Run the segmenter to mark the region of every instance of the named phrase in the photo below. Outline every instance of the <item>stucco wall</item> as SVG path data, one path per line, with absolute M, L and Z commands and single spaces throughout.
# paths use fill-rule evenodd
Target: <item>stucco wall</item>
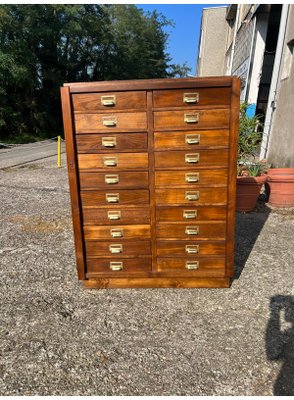
M 224 74 L 226 45 L 227 43 L 227 36 L 229 27 L 225 17 L 227 8 L 225 7 L 218 7 L 216 8 L 203 9 L 202 18 L 202 26 L 197 71 L 197 76 L 219 76 Z
M 267 160 L 276 167 L 294 167 L 294 58 L 293 51 L 289 56 L 287 43 L 294 39 L 294 5 L 290 5 L 284 46 L 283 51 L 281 70 L 282 79 L 286 67 L 288 77 L 279 81 L 278 91 L 276 100 L 276 108 L 273 114 L 272 124 Z M 290 64 L 291 62 L 291 68 L 289 68 Z

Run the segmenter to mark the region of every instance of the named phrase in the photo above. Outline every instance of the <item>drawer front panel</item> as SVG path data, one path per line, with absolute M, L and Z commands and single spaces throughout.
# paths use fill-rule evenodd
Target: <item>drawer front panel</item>
M 83 207 L 97 207 L 129 205 L 149 204 L 149 190 L 110 190 L 108 191 L 87 191 L 81 192 L 81 199 Z
M 83 208 L 83 217 L 84 225 L 94 225 L 99 224 L 110 225 L 119 224 L 117 225 L 126 224 L 150 224 L 150 211 L 149 207 L 143 207 L 139 208 L 115 208 L 117 209 L 109 208 Z
M 138 112 L 136 113 L 115 113 L 93 114 L 75 114 L 75 129 L 77 134 L 82 133 L 116 132 L 124 131 L 129 132 L 127 131 L 146 130 L 147 128 L 147 123 L 146 112 Z
M 105 134 L 77 135 L 76 138 L 77 153 L 96 153 L 104 151 L 107 153 L 111 153 L 114 151 L 142 150 L 147 150 L 147 133 L 137 133 L 127 134 L 129 133 L 122 134 L 116 133 L 118 134 Z
M 156 271 L 161 273 L 172 274 L 172 276 L 182 275 L 187 276 L 224 276 L 225 270 L 225 258 L 220 257 L 214 258 L 198 258 L 196 257 L 192 259 L 190 258 L 158 258 Z
M 115 153 L 110 155 L 102 154 L 78 154 L 78 165 L 81 170 L 86 169 L 90 170 L 93 169 L 107 170 L 112 171 L 122 169 L 120 170 L 137 169 L 148 169 L 148 153 Z
M 193 150 L 205 146 L 209 147 L 220 146 L 224 146 L 228 147 L 229 143 L 229 131 L 225 129 L 221 130 L 194 131 L 168 132 L 155 132 L 154 137 L 154 146 L 156 150 L 173 149 Z
M 150 239 L 150 225 L 120 225 L 118 226 L 84 226 L 84 236 L 86 240 L 95 240 L 104 239 L 113 240 L 138 239 L 136 238 L 143 239 Z
M 178 207 L 156 207 L 156 218 L 158 222 L 186 221 L 209 220 L 226 220 L 226 207 L 209 206 L 203 207 Z
M 146 240 L 140 241 L 127 241 L 119 242 L 121 241 L 112 242 L 86 241 L 85 244 L 86 248 L 87 258 L 106 257 L 120 258 L 133 256 L 134 257 L 143 256 L 147 256 L 151 255 L 151 245 L 150 241 Z M 140 263 L 139 258 L 137 258 L 138 265 Z
M 179 171 L 155 171 L 155 186 L 185 186 L 189 185 L 193 186 L 206 185 L 227 185 L 228 173 L 227 169 L 205 170 L 196 170 Z
M 184 151 L 162 152 L 155 152 L 155 169 L 168 168 L 183 168 L 187 169 L 192 168 L 219 167 L 223 168 L 227 167 L 228 163 L 228 150 L 225 149 L 221 150 L 212 150 Z
M 192 241 L 177 241 L 179 242 L 171 241 L 157 241 L 157 255 L 163 257 L 181 256 L 190 257 L 200 256 L 215 255 L 225 255 L 226 247 L 225 242 L 217 242 L 211 243 Z
M 129 92 L 108 92 L 96 93 L 74 94 L 72 95 L 72 99 L 75 112 L 93 112 L 109 110 L 109 111 L 114 110 L 139 109 L 146 109 L 146 92 L 142 91 L 131 91 Z
M 184 107 L 188 109 L 197 106 L 227 106 L 230 104 L 230 100 L 231 92 L 230 88 L 224 87 L 218 88 L 196 88 L 190 89 L 168 90 L 156 90 L 153 95 L 154 103 L 154 108 L 175 107 Z
M 155 191 L 156 203 L 159 205 L 180 204 L 188 206 L 207 205 L 213 205 L 211 204 L 219 205 L 226 204 L 227 200 L 227 187 L 204 188 L 202 187 L 196 190 L 192 189 L 174 189 L 170 188 L 162 189 L 156 189 Z
M 102 173 L 98 172 L 81 172 L 79 176 L 80 178 L 80 185 L 81 189 L 97 189 L 126 188 L 148 188 L 148 172 L 122 172 L 110 173 L 112 174 L 106 172 Z
M 164 223 L 158 223 L 156 229 L 158 238 L 178 238 L 187 240 L 188 239 L 194 239 L 196 240 L 201 239 L 205 239 L 224 240 L 226 233 L 226 222 L 203 223 L 191 222 L 189 223 L 176 223 L 172 224 Z
M 229 128 L 229 120 L 230 112 L 228 109 L 214 110 L 202 110 L 192 109 L 194 110 L 174 111 L 160 111 L 154 112 L 154 124 L 155 130 L 180 130 L 203 129 L 225 128 Z
M 101 259 L 91 259 L 87 260 L 87 273 L 89 277 L 93 274 L 92 276 L 103 275 L 119 277 L 121 276 L 132 275 L 137 276 L 141 275 L 145 275 L 151 272 L 151 258 L 129 259 L 121 259 L 113 258 L 105 259 Z

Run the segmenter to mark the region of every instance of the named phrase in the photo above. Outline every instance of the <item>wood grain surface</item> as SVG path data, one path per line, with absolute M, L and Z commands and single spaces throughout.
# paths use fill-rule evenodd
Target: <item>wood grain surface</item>
M 224 149 L 220 150 L 202 150 L 180 151 L 175 151 L 169 152 L 165 151 L 155 152 L 155 169 L 166 169 L 171 168 L 178 169 L 205 168 L 209 167 L 220 168 L 226 168 L 228 164 L 228 150 Z M 199 155 L 199 161 L 194 163 L 187 162 L 186 157 L 195 156 Z
M 109 154 L 78 154 L 78 164 L 80 170 L 86 169 L 91 170 L 99 169 L 100 171 L 105 170 L 105 171 L 128 170 L 133 169 L 148 170 L 148 153 L 115 153 L 117 152 Z M 116 166 L 106 166 L 105 161 L 113 158 L 117 159 L 116 160 Z
M 89 189 L 109 189 L 116 188 L 125 189 L 144 188 L 148 188 L 148 172 L 128 172 L 118 171 L 114 173 L 102 172 L 80 172 L 79 176 L 80 180 L 80 186 L 82 190 Z M 107 183 L 110 182 L 115 182 L 118 181 L 117 183 Z
M 142 109 L 146 109 L 146 91 L 129 91 L 127 92 L 116 92 L 88 93 L 74 94 L 72 95 L 73 107 L 76 113 L 79 112 L 85 113 L 101 111 L 125 110 Z M 103 105 L 103 97 L 107 96 L 115 99 L 115 105 Z
M 196 107 L 207 106 L 221 107 L 228 106 L 230 102 L 231 89 L 227 87 L 215 88 L 208 88 L 182 89 L 177 89 L 155 90 L 153 95 L 154 97 L 154 108 L 166 108 L 183 107 L 188 109 Z M 183 98 L 185 93 L 194 95 L 193 94 L 197 93 L 198 97 L 197 103 L 190 103 L 184 102 Z
M 196 222 L 160 223 L 157 224 L 157 238 L 176 239 L 181 239 L 185 240 L 189 239 L 194 240 L 208 240 L 212 239 L 217 240 L 224 240 L 226 236 L 226 222 L 207 222 L 200 221 Z M 188 228 L 194 229 L 198 229 L 198 234 L 190 234 L 186 232 Z
M 223 185 L 227 185 L 228 175 L 227 169 L 196 170 L 196 168 L 191 170 L 181 171 L 155 171 L 155 186 L 186 186 L 196 187 L 200 185 L 211 186 L 209 185 L 214 185 L 218 186 Z M 197 180 L 194 182 L 190 181 Z
M 113 226 L 84 226 L 84 236 L 86 240 L 108 239 L 109 240 L 119 241 L 129 239 L 150 239 L 150 225 L 121 225 L 117 226 Z M 117 230 L 121 229 L 123 233 L 123 237 L 113 237 L 111 233 L 113 229 L 117 231 Z
M 230 109 L 210 110 L 200 110 L 195 108 L 187 110 L 179 111 L 154 111 L 154 129 L 163 131 L 170 130 L 185 130 L 198 129 L 229 128 Z M 192 123 L 185 123 L 185 116 L 191 115 L 195 115 L 195 114 L 199 116 L 198 122 Z
M 154 146 L 155 150 L 184 150 L 193 151 L 199 149 L 206 148 L 225 147 L 229 146 L 229 129 L 217 129 L 215 130 L 201 130 L 197 131 L 193 130 L 186 131 L 156 132 L 154 134 Z M 188 139 L 193 137 L 199 139 L 198 143 L 187 143 Z
M 85 191 L 81 192 L 81 199 L 83 207 L 120 207 L 123 205 L 129 205 L 135 207 L 139 205 L 149 204 L 149 190 L 118 190 L 110 188 L 109 190 L 91 191 Z M 117 202 L 109 202 L 107 199 L 107 195 L 118 195 L 119 199 Z
M 102 152 L 110 154 L 114 152 L 143 150 L 147 151 L 147 133 L 130 133 L 132 134 L 125 133 L 121 134 L 121 133 L 112 134 L 114 133 L 104 134 L 99 134 L 90 134 L 76 135 L 76 144 L 78 153 L 100 153 Z M 111 141 L 113 139 L 114 145 L 113 147 L 107 147 L 102 143 Z
M 147 128 L 146 112 L 130 112 L 120 113 L 115 112 L 111 113 L 91 114 L 92 113 L 84 114 L 75 114 L 74 118 L 75 122 L 75 130 L 77 134 L 82 133 L 107 133 L 124 131 L 128 132 L 129 131 L 146 130 Z M 116 124 L 113 126 L 104 126 L 105 119 L 110 120 L 116 119 Z

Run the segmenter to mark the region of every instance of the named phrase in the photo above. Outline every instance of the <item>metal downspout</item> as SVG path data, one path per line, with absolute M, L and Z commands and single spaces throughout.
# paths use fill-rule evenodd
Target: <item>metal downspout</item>
M 280 23 L 280 27 L 278 37 L 276 52 L 273 70 L 268 100 L 265 120 L 264 125 L 263 137 L 262 140 L 260 154 L 260 159 L 266 159 L 269 146 L 270 138 L 270 134 L 273 115 L 275 108 L 275 102 L 277 93 L 277 89 L 279 81 L 282 57 L 284 40 L 286 31 L 289 8 L 289 4 L 283 4 L 282 9 Z

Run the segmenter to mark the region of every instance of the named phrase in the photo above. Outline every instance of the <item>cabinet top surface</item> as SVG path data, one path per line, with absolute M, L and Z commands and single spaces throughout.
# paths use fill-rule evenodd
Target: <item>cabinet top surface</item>
M 215 87 L 225 87 L 232 86 L 232 81 L 240 79 L 232 76 L 222 76 L 220 77 L 209 77 L 187 78 L 176 78 L 154 79 L 124 80 L 108 81 L 86 82 L 64 83 L 64 87 L 69 87 L 70 93 L 76 93 L 102 91 L 109 91 L 139 90 L 166 89 L 188 88 Z

